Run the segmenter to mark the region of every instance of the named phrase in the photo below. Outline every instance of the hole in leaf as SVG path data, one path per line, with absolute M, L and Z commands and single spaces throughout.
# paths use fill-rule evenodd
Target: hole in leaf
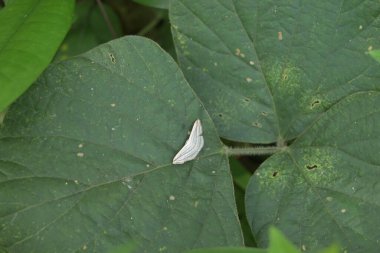
M 253 125 L 253 126 L 258 128 L 262 128 L 262 124 L 258 122 L 255 122 L 251 124 Z
M 111 60 L 112 63 L 116 63 L 116 60 L 113 54 L 110 53 L 109 56 Z
M 314 107 L 319 105 L 321 101 L 317 99 L 313 101 L 311 105 L 312 108 L 314 108 Z
M 314 164 L 315 165 L 306 165 L 306 168 L 309 170 L 313 170 L 317 168 L 318 166 Z
M 224 114 L 220 113 L 217 115 L 221 118 L 224 116 L 222 115 Z
M 275 172 L 273 172 L 272 176 L 275 177 L 279 174 L 278 173 L 276 170 Z

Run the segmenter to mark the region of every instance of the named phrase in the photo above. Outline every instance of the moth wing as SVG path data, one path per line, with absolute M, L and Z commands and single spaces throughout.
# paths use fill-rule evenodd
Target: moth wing
M 204 140 L 202 134 L 202 127 L 201 123 L 199 119 L 197 119 L 194 123 L 189 137 L 186 141 L 185 144 L 175 156 L 173 159 L 172 163 L 175 164 L 182 164 L 188 161 L 195 159 L 195 158 L 203 147 L 204 143 Z

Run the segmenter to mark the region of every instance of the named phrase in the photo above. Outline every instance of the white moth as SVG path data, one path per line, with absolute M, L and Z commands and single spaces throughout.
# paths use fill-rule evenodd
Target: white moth
M 172 163 L 175 164 L 182 164 L 188 161 L 195 159 L 195 158 L 201 150 L 202 149 L 204 144 L 204 140 L 202 134 L 202 127 L 201 123 L 199 119 L 197 119 L 194 123 L 189 138 L 186 140 L 185 144 L 175 156 Z

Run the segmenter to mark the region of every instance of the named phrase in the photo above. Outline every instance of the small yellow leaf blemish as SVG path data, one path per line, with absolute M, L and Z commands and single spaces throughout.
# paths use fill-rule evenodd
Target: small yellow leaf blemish
M 66 43 L 62 44 L 62 45 L 60 49 L 62 52 L 66 52 L 68 49 L 69 48 L 67 43 Z
M 253 122 L 252 124 L 253 126 L 258 128 L 262 128 L 262 124 L 258 122 Z

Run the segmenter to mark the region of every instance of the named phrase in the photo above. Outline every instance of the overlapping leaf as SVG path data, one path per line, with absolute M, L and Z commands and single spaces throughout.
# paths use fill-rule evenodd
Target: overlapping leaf
M 107 43 L 81 56 L 51 66 L 38 81 L 8 112 L 0 133 L 0 245 L 10 252 L 104 252 L 108 249 L 133 241 L 139 245 L 139 252 L 180 252 L 186 249 L 232 245 L 242 246 L 242 239 L 233 197 L 233 190 L 226 157 L 219 153 L 222 146 L 211 120 L 172 59 L 153 43 L 139 37 L 129 37 Z M 197 117 L 202 121 L 205 144 L 197 159 L 182 165 L 171 165 L 172 158 L 187 139 L 187 133 Z
M 73 0 L 58 1 L 44 0 L 26 0 L 22 1 L 8 1 L 6 7 L 0 10 L 0 111 L 2 111 L 28 88 L 37 78 L 47 66 L 51 60 L 69 28 L 71 24 L 74 4 Z
M 217 126 L 220 134 L 227 139 L 256 143 L 269 143 L 284 139 L 289 140 L 297 136 L 321 113 L 342 98 L 357 91 L 377 89 L 380 76 L 380 65 L 365 55 L 365 52 L 380 46 L 380 2 L 375 0 L 317 1 L 243 0 L 216 0 L 204 1 L 178 0 L 171 3 L 170 13 L 172 28 L 180 64 L 188 80 L 206 106 Z
M 270 224 L 274 224 L 287 234 L 290 239 L 295 242 L 300 249 L 308 251 L 328 245 L 332 242 L 339 242 L 347 252 L 377 252 L 380 245 L 379 239 L 380 235 L 378 214 L 380 210 L 380 189 L 379 185 L 380 171 L 380 127 L 380 92 L 362 92 L 350 96 L 332 107 L 285 152 L 275 155 L 266 161 L 254 175 L 247 189 L 246 201 L 248 218 L 259 245 L 263 246 L 267 244 L 267 230 Z

